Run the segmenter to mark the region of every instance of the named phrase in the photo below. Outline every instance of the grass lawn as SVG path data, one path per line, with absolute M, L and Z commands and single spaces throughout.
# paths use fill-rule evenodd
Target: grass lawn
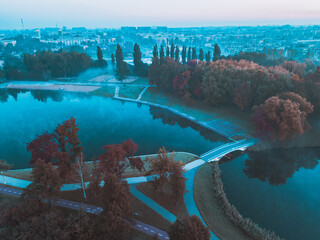
M 115 86 L 104 86 L 96 90 L 89 93 L 91 95 L 107 97 L 113 97 L 115 92 Z
M 125 179 L 126 178 L 131 177 L 136 177 L 145 175 L 148 170 L 149 172 L 149 165 L 150 167 L 149 160 L 150 158 L 154 158 L 158 155 L 157 154 L 154 154 L 150 155 L 146 155 L 140 156 L 141 158 L 145 163 L 145 171 L 141 172 L 141 174 L 138 170 L 130 169 L 132 168 L 127 168 L 124 174 Z M 32 177 L 32 168 L 26 168 L 28 169 L 11 170 L 3 172 L 5 176 L 8 176 L 17 178 L 31 181 Z M 192 161 L 199 159 L 200 158 L 196 155 L 189 153 L 181 152 L 178 152 L 174 153 L 174 160 L 179 161 L 179 160 L 186 164 Z M 89 174 L 91 173 L 94 168 L 94 162 L 88 162 L 86 163 Z M 66 182 L 70 183 L 75 182 L 71 179 Z
M 121 97 L 129 98 L 133 99 L 137 99 L 139 95 L 144 88 L 145 87 L 140 87 L 127 85 L 125 86 L 120 86 L 119 95 Z
M 254 129 L 250 122 L 250 114 L 246 111 L 242 111 L 238 108 L 234 106 L 230 106 L 216 107 L 209 106 L 202 101 L 198 101 L 194 100 L 191 104 L 187 104 L 175 96 L 161 92 L 157 88 L 153 87 L 149 87 L 142 97 L 142 100 L 160 104 L 163 105 L 168 106 L 192 116 L 201 121 L 211 121 L 215 119 L 221 119 L 228 122 L 238 125 L 252 132 Z
M 145 78 L 141 77 L 131 83 L 129 84 L 135 84 L 140 85 L 138 84 L 143 85 L 149 85 L 149 81 L 148 78 Z
M 175 199 L 173 196 L 172 192 L 171 187 L 169 184 L 165 184 L 163 194 L 160 190 L 158 191 L 154 190 L 151 183 L 142 183 L 138 185 L 137 189 L 144 194 L 153 200 L 179 218 L 184 218 L 189 216 L 187 209 L 183 200 L 177 204 Z
M 197 172 L 195 176 L 194 185 L 194 196 L 196 204 L 202 216 L 206 223 L 210 228 L 220 239 L 229 240 L 235 240 L 233 239 L 242 240 L 247 240 L 251 239 L 240 229 L 233 224 L 226 215 L 224 211 L 220 206 L 218 200 L 214 194 L 212 179 L 212 174 L 211 169 L 209 164 L 203 164 Z

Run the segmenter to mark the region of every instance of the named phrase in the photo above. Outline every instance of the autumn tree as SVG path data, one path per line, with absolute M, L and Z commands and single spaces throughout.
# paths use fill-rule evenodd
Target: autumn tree
M 62 185 L 62 182 L 57 169 L 50 162 L 46 162 L 41 159 L 37 159 L 34 163 L 34 167 L 32 171 L 32 182 L 27 188 L 24 195 L 31 196 L 37 196 L 38 199 L 45 199 L 47 202 L 50 208 L 59 195 L 60 189 Z
M 129 186 L 127 182 L 122 180 L 115 174 L 110 173 L 105 176 L 104 181 L 104 186 L 102 187 L 101 194 L 103 212 L 100 215 L 100 219 L 99 221 L 100 225 L 99 229 L 102 231 L 103 235 L 107 237 L 107 239 L 112 239 L 116 240 L 120 239 L 126 239 L 129 229 L 129 227 L 125 220 L 131 217 L 132 211 L 130 206 L 129 191 Z
M 172 167 L 172 163 L 174 156 L 174 154 L 168 154 L 168 153 L 164 147 L 163 147 L 159 149 L 159 150 L 156 158 L 149 159 L 151 164 L 149 173 L 156 174 L 158 175 L 154 177 L 154 179 L 152 183 L 154 188 L 157 189 L 161 189 L 163 193 L 164 190 L 163 187 L 168 181 L 169 173 L 171 171 Z
M 104 153 L 98 156 L 99 162 L 99 169 L 104 175 L 113 174 L 117 175 L 120 179 L 127 168 L 130 167 L 139 171 L 144 171 L 144 164 L 140 157 L 135 157 L 134 155 L 138 149 L 138 145 L 130 139 L 119 144 L 105 145 L 102 149 L 106 151 Z
M 200 48 L 199 53 L 199 60 L 202 61 L 204 60 L 204 52 L 202 48 Z
M 99 162 L 95 161 L 93 163 L 93 169 L 89 177 L 89 184 L 86 191 L 87 191 L 88 198 L 91 200 L 97 200 L 101 191 L 101 186 L 102 176 L 100 171 L 98 167 L 98 163 Z
M 61 177 L 64 179 L 71 173 L 72 168 L 72 164 L 76 162 L 76 160 L 82 155 L 82 150 L 81 143 L 78 136 L 78 132 L 80 129 L 76 123 L 76 119 L 72 117 L 69 120 L 65 121 L 61 124 L 59 124 L 55 130 L 55 136 L 58 143 L 58 150 L 56 154 L 58 169 Z
M 178 218 L 171 226 L 168 233 L 171 240 L 182 240 L 180 239 L 189 240 L 209 240 L 210 238 L 210 233 L 209 228 L 204 225 L 199 217 L 195 215 L 186 218 L 182 220 Z
M 50 134 L 46 132 L 38 137 L 27 145 L 27 151 L 31 152 L 31 157 L 30 164 L 34 164 L 35 161 L 40 158 L 46 162 L 52 162 L 54 158 L 54 154 L 58 151 L 58 146 L 55 140 L 55 136 L 54 134 Z
M 184 172 L 183 166 L 184 166 L 181 161 L 172 161 L 171 172 L 169 179 L 169 182 L 171 186 L 172 190 L 172 192 L 176 200 L 176 204 L 183 201 L 183 197 L 186 191 L 186 182 L 185 184 L 186 179 L 184 176 Z
M 306 99 L 295 93 L 291 92 L 286 92 L 272 97 L 266 100 L 265 103 L 255 107 L 255 115 L 258 114 L 262 115 L 263 112 L 266 121 L 272 125 L 272 128 L 266 128 L 260 125 L 265 121 L 256 121 L 255 124 L 257 130 L 265 129 L 269 132 L 265 135 L 268 135 L 270 139 L 280 139 L 278 140 L 293 139 L 296 135 L 300 135 L 310 128 L 310 126 L 307 121 L 307 115 L 313 112 L 313 107 Z M 258 117 L 254 116 L 255 119 L 262 119 Z
M 220 48 L 218 44 L 215 44 L 214 47 L 214 52 L 213 61 L 217 61 L 220 57 L 221 56 L 221 52 Z

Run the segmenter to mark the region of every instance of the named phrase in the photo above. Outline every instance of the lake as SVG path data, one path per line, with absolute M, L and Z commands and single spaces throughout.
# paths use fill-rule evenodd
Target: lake
M 47 131 L 51 133 L 59 123 L 68 119 L 73 116 L 80 128 L 79 136 L 87 160 L 91 160 L 102 153 L 102 147 L 107 144 L 120 143 L 124 140 L 131 138 L 140 146 L 137 154 L 154 154 L 163 146 L 170 151 L 185 151 L 199 155 L 217 146 L 229 141 L 229 140 L 172 113 L 164 110 L 134 103 L 124 102 L 107 98 L 99 97 L 81 93 L 68 93 L 57 91 L 24 91 L 8 89 L 0 89 L 0 159 L 6 159 L 9 163 L 13 163 L 16 169 L 28 167 L 31 155 L 26 150 L 27 144 L 40 135 Z

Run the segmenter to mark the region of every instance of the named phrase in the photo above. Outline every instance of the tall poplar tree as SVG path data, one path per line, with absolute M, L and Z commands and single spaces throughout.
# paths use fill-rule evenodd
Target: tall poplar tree
M 179 51 L 180 51 L 178 46 L 176 46 L 175 55 L 175 61 L 178 62 L 179 62 L 180 58 L 179 57 Z
M 192 60 L 196 60 L 197 58 L 196 47 L 192 48 Z
M 214 52 L 213 61 L 216 61 L 220 58 L 221 54 L 221 50 L 219 46 L 217 45 L 219 44 L 215 44 L 214 47 Z
M 167 46 L 166 51 L 166 57 L 171 57 L 169 56 L 170 52 L 169 46 Z
M 204 60 L 204 52 L 202 48 L 200 48 L 199 55 L 199 60 L 202 61 Z
M 175 48 L 173 42 L 171 45 L 170 53 L 170 57 L 173 58 L 174 58 L 174 52 Z
M 182 53 L 182 63 L 185 64 L 186 62 L 186 50 L 187 52 L 186 46 L 183 46 Z
M 163 45 L 161 45 L 160 52 L 160 65 L 162 65 L 163 64 L 165 60 L 164 55 L 164 49 Z
M 209 63 L 211 59 L 211 53 L 209 50 L 206 55 L 206 62 L 208 62 Z
M 124 79 L 128 76 L 130 71 L 129 70 L 128 64 L 123 60 L 123 54 L 121 46 L 118 43 L 116 53 L 117 74 L 117 78 L 122 81 Z
M 191 59 L 191 47 L 188 48 L 187 62 L 189 62 Z
M 136 43 L 135 42 L 133 53 L 134 66 L 133 70 L 134 74 L 138 75 L 142 72 L 143 64 L 143 63 L 141 59 L 141 53 L 139 45 Z

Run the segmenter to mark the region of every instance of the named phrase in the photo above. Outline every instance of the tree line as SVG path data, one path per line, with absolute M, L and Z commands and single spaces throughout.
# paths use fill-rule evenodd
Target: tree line
M 307 115 L 315 111 L 319 111 L 320 101 L 319 91 L 320 75 L 320 66 L 316 69 L 308 67 L 306 63 L 301 63 L 294 61 L 285 61 L 281 64 L 276 66 L 263 66 L 248 60 L 243 60 L 224 59 L 220 55 L 221 52 L 217 50 L 214 59 L 209 61 L 203 61 L 191 58 L 184 61 L 186 48 L 183 46 L 182 63 L 170 53 L 165 58 L 163 52 L 163 47 L 160 47 L 160 57 L 158 54 L 158 49 L 155 45 L 153 53 L 153 59 L 152 63 L 149 67 L 149 80 L 150 84 L 156 84 L 161 91 L 171 93 L 188 102 L 195 100 L 203 101 L 212 106 L 233 105 L 243 110 L 253 113 L 252 120 L 257 129 L 257 134 L 272 139 L 278 139 L 282 140 L 294 138 L 297 134 L 301 134 L 307 130 L 309 126 L 307 123 Z M 275 104 L 279 104 L 279 101 L 274 101 L 279 97 L 284 99 L 284 103 L 276 109 Z M 301 111 L 301 114 L 292 114 L 292 107 L 295 107 L 296 111 Z M 272 114 L 276 114 L 279 118 L 272 118 Z M 188 52 L 188 56 L 196 55 Z

